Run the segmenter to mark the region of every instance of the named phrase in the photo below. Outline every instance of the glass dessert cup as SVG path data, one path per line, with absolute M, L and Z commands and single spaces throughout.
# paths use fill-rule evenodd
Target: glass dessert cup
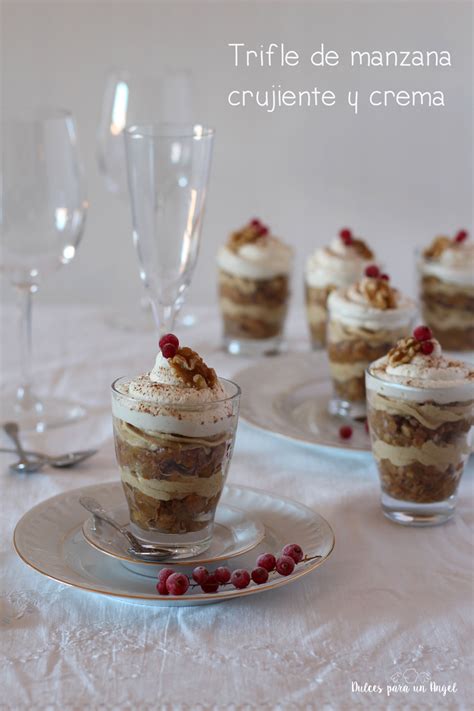
M 265 279 L 255 279 L 231 274 L 219 269 L 219 296 L 223 322 L 223 333 L 224 347 L 229 353 L 249 356 L 277 354 L 280 350 L 283 337 L 284 326 L 288 308 L 289 292 L 289 276 L 284 274 Z
M 409 332 L 413 317 L 411 312 L 405 326 L 394 329 L 384 329 L 372 330 L 364 327 L 363 322 L 358 326 L 349 326 L 334 319 L 329 320 L 327 335 L 327 348 L 334 395 L 330 401 L 328 407 L 330 414 L 345 418 L 364 419 L 367 413 L 366 400 L 365 372 L 370 363 L 385 355 L 399 338 L 403 337 Z
M 323 349 L 326 345 L 326 332 L 328 316 L 327 302 L 329 295 L 336 287 L 332 286 L 325 286 L 319 287 L 311 286 L 305 281 L 305 297 L 306 313 L 310 336 L 312 350 L 318 350 Z
M 305 264 L 304 277 L 306 313 L 312 349 L 317 350 L 325 347 L 327 340 L 328 300 L 332 292 L 338 289 L 350 287 L 362 277 L 366 268 L 374 268 L 375 255 L 365 241 L 355 236 L 350 228 L 342 228 L 339 233 L 328 245 L 316 248 L 314 252 L 308 256 Z
M 373 455 L 377 463 L 382 490 L 381 503 L 384 515 L 391 520 L 402 525 L 425 526 L 441 524 L 451 518 L 455 512 L 457 491 L 464 467 L 472 448 L 472 425 L 474 410 L 474 383 L 470 382 L 428 390 L 399 383 L 388 382 L 367 371 L 366 377 L 368 416 Z
M 140 540 L 167 548 L 177 558 L 191 557 L 205 551 L 211 543 L 215 513 L 227 475 L 233 449 L 239 409 L 240 389 L 234 382 L 219 378 L 226 395 L 223 399 L 195 404 L 159 403 L 159 415 L 156 410 L 158 404 L 121 392 L 121 387 L 129 382 L 130 378 L 121 378 L 112 383 L 112 407 L 115 449 L 125 495 L 130 510 L 130 529 Z
M 435 337 L 444 349 L 452 351 L 469 351 L 474 350 L 474 285 L 455 283 L 443 280 L 437 276 L 423 273 L 423 262 L 421 260 L 419 270 L 419 287 L 422 310 L 423 320 L 431 329 Z

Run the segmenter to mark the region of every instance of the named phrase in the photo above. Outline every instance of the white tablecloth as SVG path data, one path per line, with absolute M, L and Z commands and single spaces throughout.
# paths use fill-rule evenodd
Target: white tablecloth
M 107 327 L 99 310 L 81 307 L 71 309 L 44 307 L 36 313 L 36 380 L 39 391 L 80 399 L 90 407 L 90 416 L 82 423 L 28 438 L 26 444 L 58 453 L 70 448 L 100 446 L 99 454 L 76 470 L 49 470 L 25 478 L 8 473 L 9 454 L 1 457 L 1 555 L 2 561 L 0 709 L 28 709 L 248 709 L 467 708 L 473 691 L 471 684 L 472 654 L 472 464 L 462 479 L 457 516 L 443 527 L 424 529 L 402 528 L 384 519 L 378 504 L 379 482 L 372 460 L 319 452 L 260 433 L 240 423 L 229 481 L 264 488 L 303 501 L 327 518 L 336 532 L 336 549 L 329 561 L 313 574 L 279 591 L 222 604 L 191 608 L 140 607 L 62 586 L 29 569 L 14 553 L 11 534 L 17 521 L 32 505 L 69 488 L 116 479 L 109 410 L 109 384 L 115 377 L 149 369 L 156 349 L 153 333 L 127 333 Z M 197 327 L 180 330 L 180 337 L 201 352 L 222 376 L 230 376 L 248 362 L 218 352 L 219 324 L 214 312 L 200 310 Z M 8 347 L 3 333 L 3 383 L 14 377 L 16 354 Z M 305 333 L 302 315 L 291 318 L 289 332 L 301 348 Z M 387 686 L 405 681 L 407 687 L 387 697 Z M 425 681 L 425 691 L 412 689 L 412 680 Z M 452 685 L 443 697 L 442 685 Z M 430 681 L 442 689 L 430 689 Z

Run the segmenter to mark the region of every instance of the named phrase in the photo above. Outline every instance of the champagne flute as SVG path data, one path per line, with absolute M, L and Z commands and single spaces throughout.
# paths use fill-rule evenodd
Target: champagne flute
M 46 278 L 62 265 L 70 263 L 74 257 L 83 232 L 87 207 L 84 191 L 83 174 L 79 154 L 75 121 L 70 112 L 49 109 L 1 122 L 2 184 L 0 208 L 0 223 L 2 230 L 2 248 L 0 268 L 17 292 L 20 309 L 20 378 L 18 386 L 4 393 L 2 399 L 2 418 L 16 420 L 22 429 L 41 431 L 49 427 L 64 424 L 84 415 L 85 411 L 81 405 L 58 399 L 42 398 L 34 391 L 31 373 L 32 339 L 32 298 Z
M 136 74 L 125 69 L 120 69 L 109 73 L 106 83 L 97 135 L 97 162 L 108 191 L 122 201 L 128 201 L 128 183 L 125 154 L 124 131 L 125 127 L 141 121 L 188 124 L 192 122 L 192 82 L 190 72 L 183 69 L 167 70 L 155 75 Z M 154 328 L 150 302 L 146 291 L 140 300 L 140 312 L 112 314 L 109 320 L 114 325 L 127 330 L 148 330 Z M 195 318 L 189 314 L 181 320 L 187 325 L 194 323 Z
M 185 292 L 191 281 L 197 259 L 209 177 L 214 135 L 213 130 L 200 125 L 160 124 L 147 123 L 131 126 L 125 130 L 125 142 L 132 215 L 133 237 L 140 265 L 140 276 L 148 292 L 156 325 L 160 334 L 173 330 L 175 318 L 183 303 Z

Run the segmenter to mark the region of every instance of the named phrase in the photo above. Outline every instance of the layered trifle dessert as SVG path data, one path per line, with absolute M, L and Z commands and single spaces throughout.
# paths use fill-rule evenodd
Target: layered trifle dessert
M 474 367 L 443 355 L 441 347 L 428 327 L 420 326 L 413 331 L 413 336 L 402 339 L 385 356 L 371 364 L 366 375 L 369 424 L 373 453 L 377 462 L 382 486 L 382 503 L 385 513 L 391 518 L 401 523 L 424 524 L 440 523 L 450 517 L 454 510 L 456 493 L 465 463 L 472 449 L 472 434 L 474 411 Z
M 224 342 L 228 352 L 249 354 L 270 353 L 278 350 L 282 337 L 290 293 L 290 276 L 293 258 L 293 250 L 270 232 L 269 228 L 258 219 L 254 219 L 241 229 L 231 234 L 226 244 L 219 249 L 217 259 L 219 271 L 219 297 L 224 329 Z
M 468 233 L 463 229 L 453 238 L 445 236 L 437 237 L 428 248 L 423 251 L 419 264 L 421 299 L 424 319 L 444 349 L 456 351 L 474 350 L 474 242 L 468 238 Z
M 305 298 L 307 318 L 313 349 L 317 349 L 325 345 L 326 341 L 327 307 L 327 301 L 330 293 L 336 289 L 350 286 L 363 276 L 365 268 L 374 262 L 374 253 L 362 239 L 355 237 L 350 229 L 344 228 L 339 232 L 339 236 L 332 241 L 328 246 L 317 248 L 311 256 L 307 259 L 305 267 Z
M 195 554 L 206 547 L 211 540 L 214 515 L 225 481 L 232 453 L 238 414 L 240 390 L 234 383 L 218 378 L 214 370 L 208 367 L 199 355 L 189 347 L 180 347 L 177 338 L 170 333 L 160 339 L 160 351 L 151 371 L 133 378 L 121 378 L 113 384 L 112 410 L 116 453 L 125 495 L 129 506 L 132 531 L 144 540 L 190 550 Z
M 365 370 L 371 362 L 386 354 L 399 338 L 410 333 L 416 311 L 415 303 L 391 286 L 388 275 L 381 273 L 376 265 L 368 265 L 363 278 L 350 287 L 334 291 L 330 295 L 328 301 L 329 317 L 327 335 L 327 348 L 330 369 L 335 397 L 330 404 L 330 413 L 339 415 L 360 418 L 365 417 Z

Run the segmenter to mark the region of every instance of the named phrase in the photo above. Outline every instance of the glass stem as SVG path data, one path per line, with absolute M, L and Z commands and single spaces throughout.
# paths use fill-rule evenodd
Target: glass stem
M 20 383 L 17 389 L 17 399 L 21 403 L 22 407 L 27 408 L 34 405 L 36 398 L 32 395 L 31 376 L 32 350 L 32 300 L 33 294 L 38 288 L 34 285 L 28 284 L 17 287 L 20 316 L 19 324 L 20 328 Z
M 173 331 L 174 327 L 176 312 L 175 305 L 166 305 L 156 301 L 154 299 L 150 299 L 152 307 L 154 319 L 158 329 L 160 336 Z

